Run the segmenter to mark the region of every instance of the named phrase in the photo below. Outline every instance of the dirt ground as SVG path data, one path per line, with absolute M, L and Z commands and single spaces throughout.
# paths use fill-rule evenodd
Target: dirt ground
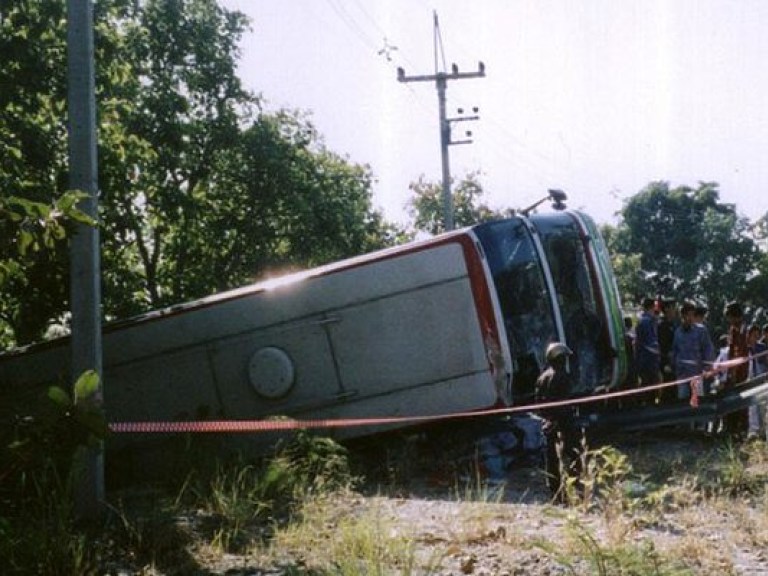
M 721 492 L 713 481 L 698 476 L 710 466 L 723 466 L 722 452 L 735 449 L 721 440 L 686 430 L 670 429 L 657 432 L 616 436 L 609 443 L 625 455 L 634 472 L 622 482 L 621 493 L 601 495 L 602 503 L 576 501 L 570 506 L 553 505 L 537 458 L 524 457 L 508 462 L 501 475 L 478 463 L 478 443 L 447 434 L 426 440 L 419 437 L 402 440 L 399 444 L 362 446 L 354 456 L 370 477 L 362 490 L 329 504 L 323 516 L 327 535 L 287 543 L 284 550 L 272 549 L 269 554 L 255 552 L 242 556 L 222 556 L 207 564 L 204 573 L 249 576 L 272 574 L 349 574 L 345 568 L 331 571 L 314 568 L 352 519 L 359 519 L 352 529 L 362 531 L 373 525 L 390 538 L 401 537 L 411 544 L 414 566 L 375 570 L 383 574 L 473 574 L 478 575 L 641 574 L 768 575 L 768 503 L 765 489 L 758 486 L 766 471 L 748 472 L 726 458 L 728 484 Z M 725 494 L 730 488 L 739 489 L 738 482 L 744 483 L 742 494 Z M 767 453 L 764 444 L 755 450 Z

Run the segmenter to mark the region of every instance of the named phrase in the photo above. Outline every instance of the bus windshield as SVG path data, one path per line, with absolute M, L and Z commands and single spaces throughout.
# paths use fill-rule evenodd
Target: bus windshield
M 552 304 L 540 260 L 529 229 L 519 217 L 506 220 L 486 223 L 473 228 L 482 245 L 494 282 L 504 320 L 513 366 L 513 394 L 517 402 L 533 399 L 535 381 L 545 366 L 545 351 L 547 344 L 558 339 Z
M 576 393 L 587 393 L 599 386 L 606 386 L 611 382 L 612 362 L 605 317 L 602 309 L 596 275 L 592 272 L 586 247 L 576 221 L 567 213 L 532 215 L 531 221 L 539 234 L 547 259 L 565 332 L 566 343 L 574 352 L 570 368 L 574 376 Z

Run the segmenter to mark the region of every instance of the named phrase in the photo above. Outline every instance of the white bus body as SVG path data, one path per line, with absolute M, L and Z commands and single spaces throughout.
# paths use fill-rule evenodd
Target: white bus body
M 312 270 L 256 284 L 110 325 L 104 331 L 104 404 L 108 421 L 251 420 L 283 415 L 298 418 L 327 418 L 436 415 L 510 404 L 510 357 L 498 328 L 503 326 L 487 269 L 474 234 L 469 229 L 419 243 L 373 253 Z M 70 383 L 68 338 L 0 356 L 0 380 L 3 397 L 23 390 L 43 394 L 47 385 Z M 352 427 L 341 436 L 371 431 Z

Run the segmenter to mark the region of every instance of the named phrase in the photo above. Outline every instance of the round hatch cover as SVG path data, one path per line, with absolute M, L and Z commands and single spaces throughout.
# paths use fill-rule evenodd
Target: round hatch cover
M 277 399 L 287 394 L 293 385 L 295 373 L 293 364 L 289 356 L 281 349 L 274 347 L 266 347 L 254 352 L 249 361 L 248 368 L 249 380 L 257 394 L 270 399 Z

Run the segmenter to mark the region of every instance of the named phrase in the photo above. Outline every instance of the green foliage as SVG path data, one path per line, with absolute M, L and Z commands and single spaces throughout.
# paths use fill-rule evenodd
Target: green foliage
M 623 485 L 632 473 L 632 468 L 627 458 L 623 453 L 611 446 L 604 446 L 590 451 L 584 444 L 580 454 L 581 463 L 579 467 L 580 473 L 578 477 L 572 476 L 567 478 L 566 493 L 568 502 L 574 505 L 581 506 L 584 511 L 590 510 L 593 506 L 599 508 L 609 517 L 614 517 L 630 506 L 625 497 Z
M 631 302 L 637 302 L 645 295 L 695 299 L 709 306 L 712 324 L 720 324 L 723 302 L 736 298 L 762 306 L 762 295 L 752 294 L 744 280 L 752 276 L 762 258 L 751 234 L 748 221 L 737 214 L 734 206 L 719 202 L 718 184 L 702 182 L 697 188 L 686 187 L 670 188 L 666 182 L 653 182 L 626 202 L 621 212 L 622 220 L 615 232 L 609 235 L 609 243 L 614 251 L 616 268 L 620 284 Z
M 765 466 L 768 461 L 768 453 L 765 442 L 757 440 L 741 444 L 728 440 L 717 449 L 709 460 L 701 463 L 701 470 L 696 474 L 699 487 L 704 493 L 717 496 L 723 495 L 730 498 L 749 497 L 764 497 L 766 493 L 768 474 Z
M 283 112 L 273 116 L 262 114 L 243 134 L 241 140 L 214 154 L 212 158 L 215 179 L 205 192 L 193 197 L 197 217 L 189 222 L 183 239 L 174 240 L 174 246 L 184 247 L 170 261 L 168 272 L 176 284 L 174 292 L 196 297 L 250 281 L 256 275 L 320 264 L 380 248 L 395 240 L 379 215 L 370 208 L 370 189 L 372 176 L 368 167 L 349 164 L 320 145 L 313 126 L 300 116 Z
M 382 575 L 395 574 L 406 576 L 417 574 L 425 576 L 444 573 L 442 564 L 448 554 L 439 549 L 425 558 L 420 557 L 418 543 L 391 525 L 387 518 L 383 518 L 375 512 L 360 514 L 343 514 L 332 510 L 333 502 L 315 502 L 303 509 L 304 518 L 301 525 L 288 528 L 285 533 L 279 535 L 281 548 L 285 547 L 303 556 L 305 550 L 313 552 L 318 557 L 302 562 L 298 567 L 289 567 L 285 574 L 293 575 L 306 574 L 344 576 L 356 576 L 362 574 Z
M 422 175 L 418 181 L 409 185 L 414 197 L 408 202 L 408 212 L 413 219 L 416 230 L 435 235 L 445 231 L 442 184 L 428 181 Z M 467 174 L 465 178 L 452 187 L 452 195 L 454 211 L 454 227 L 459 228 L 503 217 L 504 213 L 493 210 L 481 201 L 484 191 L 479 179 L 480 174 L 476 172 Z
M 73 456 L 79 448 L 102 440 L 108 435 L 108 426 L 101 411 L 96 397 L 99 393 L 99 377 L 94 371 L 86 371 L 76 380 L 74 398 L 62 388 L 55 386 L 50 387 L 47 394 L 48 403 L 38 416 L 20 419 L 15 424 L 14 440 L 8 445 L 2 447 L 3 461 L 8 464 L 0 480 L 0 489 L 7 492 L 20 491 L 23 495 L 25 483 L 38 474 L 44 474 L 52 466 L 62 478 L 69 478 L 72 473 Z M 19 498 L 17 504 L 25 504 L 24 498 Z
M 52 299 L 70 284 L 63 270 L 57 271 L 56 264 L 66 252 L 66 240 L 71 235 L 76 224 L 96 225 L 91 219 L 78 208 L 78 202 L 85 196 L 81 192 L 67 191 L 54 200 L 46 203 L 14 196 L 0 197 L 0 346 L 10 344 L 12 334 L 24 341 L 27 335 L 39 334 L 47 325 L 56 307 Z
M 681 576 L 692 575 L 693 571 L 679 565 L 679 563 L 662 558 L 651 540 L 643 540 L 639 542 L 622 542 L 615 545 L 602 543 L 590 528 L 574 516 L 568 516 L 567 521 L 567 529 L 570 541 L 569 545 L 565 547 L 542 541 L 537 542 L 537 546 L 553 557 L 573 576 L 583 574 L 606 576 L 618 575 L 637 576 Z
M 39 337 L 51 318 L 58 317 L 63 307 L 58 303 L 67 298 L 69 279 L 63 267 L 67 251 L 50 249 L 51 240 L 62 244 L 59 213 L 54 204 L 66 189 L 64 167 L 66 160 L 66 124 L 62 120 L 65 112 L 66 86 L 64 79 L 66 68 L 66 4 L 61 2 L 26 2 L 13 0 L 0 4 L 0 52 L 3 56 L 3 64 L 0 68 L 0 209 L 0 344 L 25 343 Z M 22 216 L 21 220 L 15 220 L 14 214 Z
M 106 318 L 120 318 L 230 288 L 284 268 L 309 266 L 387 246 L 403 239 L 402 231 L 389 224 L 371 206 L 372 171 L 326 150 L 313 126 L 303 114 L 285 111 L 266 113 L 261 108 L 261 99 L 245 90 L 237 76 L 238 44 L 249 24 L 243 14 L 223 8 L 214 0 L 107 0 L 95 4 L 96 87 L 98 108 L 100 213 L 102 249 L 102 300 Z M 0 93 L 0 195 L 47 203 L 62 193 L 67 178 L 65 4 L 57 0 L 10 1 L 0 6 L 0 51 L 4 56 L 0 85 L 10 88 Z M 6 327 L 20 345 L 40 338 L 48 322 L 65 313 L 68 297 L 67 253 L 40 252 L 34 265 L 26 265 L 23 281 L 8 286 Z M 25 234 L 25 247 L 34 244 Z
M 77 530 L 73 521 L 72 489 L 71 480 L 63 476 L 52 461 L 46 461 L 42 466 L 23 478 L 25 486 L 13 495 L 23 494 L 23 501 L 14 503 L 19 509 L 6 518 L 0 510 L 0 556 L 3 560 L 3 573 L 10 575 L 42 574 L 68 576 L 72 574 L 96 574 L 99 552 L 85 534 Z
M 318 437 L 302 431 L 289 441 L 278 446 L 274 456 L 258 464 L 250 464 L 237 461 L 227 465 L 218 464 L 211 475 L 193 475 L 188 479 L 177 499 L 177 503 L 194 502 L 197 507 L 203 507 L 212 517 L 210 529 L 216 548 L 227 551 L 240 550 L 254 538 L 259 539 L 263 526 L 291 514 L 299 504 L 307 498 L 349 489 L 356 483 L 350 472 L 347 450 L 329 438 Z
M 615 574 L 669 576 L 681 576 L 694 573 L 679 560 L 661 555 L 650 538 L 637 539 L 633 536 L 638 520 L 638 512 L 659 496 L 657 491 L 648 497 L 643 494 L 631 494 L 626 487 L 636 475 L 627 456 L 615 447 L 608 445 L 591 451 L 582 445 L 580 476 L 566 479 L 566 497 L 568 504 L 580 507 L 584 517 L 570 512 L 565 516 L 567 543 L 556 543 L 538 539 L 534 545 L 548 554 L 572 575 L 589 574 L 611 575 Z M 595 527 L 588 523 L 586 514 L 594 510 L 602 512 L 604 527 L 598 537 Z M 559 511 L 554 515 L 563 516 Z M 664 505 L 657 502 L 654 506 Z
M 89 371 L 76 380 L 74 398 L 61 388 L 51 387 L 48 392 L 49 408 L 39 419 L 25 419 L 16 423 L 16 438 L 10 445 L 1 447 L 4 465 L 0 478 L 0 555 L 4 560 L 4 568 L 12 574 L 82 574 L 95 572 L 100 549 L 88 541 L 87 536 L 75 528 L 73 491 L 77 475 L 74 456 L 76 451 L 91 443 L 103 440 L 107 433 L 107 424 L 93 401 L 99 390 L 99 378 L 95 372 Z

